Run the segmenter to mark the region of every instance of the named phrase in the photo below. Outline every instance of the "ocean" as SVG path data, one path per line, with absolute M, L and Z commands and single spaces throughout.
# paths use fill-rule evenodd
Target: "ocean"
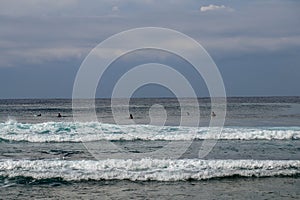
M 129 110 L 133 117 L 133 123 L 127 123 L 128 117 L 121 118 L 121 123 L 116 123 L 112 111 L 110 99 L 96 99 L 95 102 L 98 121 L 87 121 L 81 122 L 73 120 L 72 99 L 32 99 L 0 100 L 0 183 L 1 199 L 67 199 L 71 198 L 80 199 L 242 199 L 300 199 L 300 97 L 232 97 L 227 99 L 227 113 L 222 133 L 218 135 L 210 134 L 208 125 L 211 119 L 211 104 L 209 98 L 199 98 L 200 120 L 199 127 L 191 126 L 179 126 L 182 115 L 192 121 L 195 108 L 188 107 L 189 112 L 182 113 L 178 98 L 144 98 L 131 99 Z M 140 156 L 135 155 L 151 155 L 159 150 L 169 155 L 188 143 L 189 145 L 179 158 Z M 206 141 L 214 143 L 213 147 L 205 157 L 199 157 L 199 150 Z M 157 122 L 165 122 L 163 127 L 150 123 L 149 109 Z M 79 114 L 88 115 L 87 109 L 83 106 Z M 165 110 L 164 115 L 159 108 L 152 105 L 162 105 Z M 125 107 L 120 99 L 119 109 Z M 56 117 L 60 112 L 62 117 Z M 188 103 L 190 99 L 184 99 Z

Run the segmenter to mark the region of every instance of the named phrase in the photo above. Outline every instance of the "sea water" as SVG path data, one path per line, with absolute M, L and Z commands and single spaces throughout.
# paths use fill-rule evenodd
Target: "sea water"
M 193 120 L 193 107 L 189 113 L 181 113 L 179 101 L 171 98 L 131 99 L 129 108 L 134 117 L 134 124 L 126 124 L 127 115 L 124 119 L 124 123 L 115 123 L 109 99 L 95 99 L 98 121 L 82 122 L 74 121 L 72 115 L 72 103 L 71 99 L 0 100 L 0 181 L 1 199 L 30 198 L 51 198 L 122 199 L 126 198 L 145 199 L 151 198 L 202 199 L 255 198 L 300 199 L 300 97 L 245 97 L 243 98 L 228 98 L 226 121 L 221 134 L 212 136 L 209 131 L 209 125 L 211 109 L 210 100 L 206 98 L 199 98 L 200 126 L 179 126 L 182 115 Z M 101 143 L 110 142 L 130 155 L 153 152 L 164 147 L 170 143 L 183 144 L 191 140 L 191 144 L 179 159 L 163 158 L 116 158 L 112 156 L 115 152 L 105 148 Z M 158 121 L 166 121 L 164 126 L 150 125 L 149 109 L 156 104 L 163 105 L 167 115 L 162 117 L 159 110 L 152 110 Z M 209 154 L 202 158 L 198 157 L 199 149 L 205 140 L 216 141 L 216 144 Z M 97 145 L 97 152 L 106 158 L 100 159 L 88 147 Z M 83 105 L 81 115 L 88 114 Z M 121 109 L 126 106 L 121 101 L 118 105 Z M 61 118 L 56 117 L 58 113 L 63 114 Z

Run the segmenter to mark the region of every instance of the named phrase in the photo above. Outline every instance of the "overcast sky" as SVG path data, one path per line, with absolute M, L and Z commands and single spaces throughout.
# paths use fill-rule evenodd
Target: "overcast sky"
M 267 1 L 200 1 L 166 0 L 162 1 L 150 0 L 62 0 L 58 1 L 48 0 L 0 0 L 0 98 L 70 98 L 72 94 L 73 83 L 78 69 L 86 56 L 99 43 L 112 35 L 128 29 L 148 26 L 170 28 L 181 32 L 193 38 L 201 44 L 211 56 L 217 65 L 223 78 L 228 96 L 300 96 L 300 1 L 277 0 Z M 150 63 L 151 59 L 179 67 L 184 71 L 185 63 L 169 55 L 163 56 L 163 52 L 149 52 L 149 57 L 143 60 Z M 142 63 L 141 58 L 136 56 L 130 56 L 126 59 L 121 60 L 114 65 L 119 66 Z M 149 95 L 163 95 L 157 87 L 149 88 Z M 196 92 L 200 96 L 207 96 L 202 82 Z M 118 66 L 109 74 L 118 76 Z M 100 91 L 97 97 L 103 97 L 110 94 Z M 109 82 L 109 77 L 105 85 L 113 85 L 113 81 Z M 187 71 L 186 76 L 193 75 Z

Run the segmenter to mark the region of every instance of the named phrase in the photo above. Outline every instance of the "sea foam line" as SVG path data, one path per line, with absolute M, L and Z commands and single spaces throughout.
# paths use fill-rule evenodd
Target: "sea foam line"
M 117 180 L 146 181 L 150 180 L 161 181 L 173 181 L 198 180 L 236 176 L 249 177 L 293 176 L 300 175 L 300 160 L 210 160 L 187 159 L 181 160 L 162 160 L 150 159 L 132 160 L 124 160 L 116 159 L 100 160 L 96 161 L 92 160 L 69 161 L 65 160 L 0 160 L 0 176 L 9 178 L 22 177 L 27 177 L 40 180 L 45 179 L 60 178 L 66 181 L 97 180 Z
M 127 125 L 105 124 L 97 122 L 89 122 L 85 123 L 73 122 L 50 122 L 34 124 L 27 124 L 11 121 L 4 123 L 0 123 L 0 139 L 4 140 L 15 141 L 42 142 L 85 142 L 101 140 L 164 140 L 171 141 L 175 140 L 179 141 L 183 140 L 204 139 L 242 140 L 291 140 L 289 139 L 300 140 L 300 127 L 225 127 L 220 135 L 210 134 L 208 127 L 193 127 L 165 126 L 139 125 Z

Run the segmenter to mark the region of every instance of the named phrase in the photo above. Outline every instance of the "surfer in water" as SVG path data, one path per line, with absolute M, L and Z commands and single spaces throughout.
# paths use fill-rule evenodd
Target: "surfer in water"
M 211 114 L 212 117 L 215 117 L 216 115 L 213 111 Z
M 133 119 L 133 115 L 131 113 L 129 117 L 131 119 Z
M 61 118 L 62 116 L 59 112 L 57 116 L 59 118 Z

